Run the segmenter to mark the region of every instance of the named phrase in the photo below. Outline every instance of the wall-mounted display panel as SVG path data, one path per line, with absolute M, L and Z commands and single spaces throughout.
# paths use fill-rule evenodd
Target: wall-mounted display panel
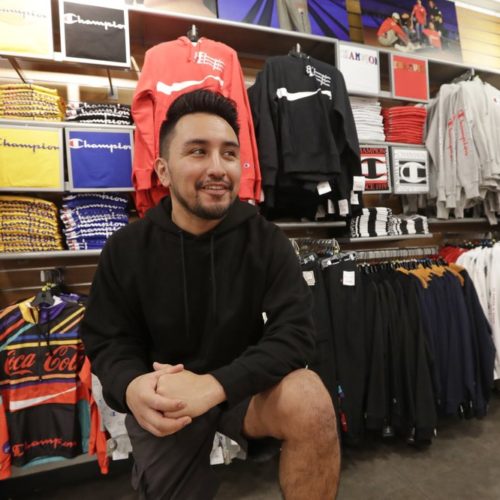
M 60 0 L 59 7 L 61 42 L 62 55 L 65 60 L 81 62 L 102 64 L 110 66 L 130 67 L 130 49 L 128 15 L 124 9 L 107 7 L 85 3 Z
M 0 5 L 0 54 L 18 56 L 53 59 L 53 44 L 51 0 L 1 0 Z
M 363 36 L 365 44 L 391 49 L 404 53 L 417 55 L 450 61 L 461 61 L 462 57 L 455 4 L 447 0 L 424 1 L 416 0 L 383 1 L 377 0 L 360 0 L 362 15 Z
M 133 136 L 132 131 L 125 131 L 117 129 L 93 130 L 75 127 L 68 127 L 65 132 L 66 136 L 66 154 L 68 165 L 70 191 L 129 191 L 133 190 L 132 180 Z
M 35 127 L 8 125 L 0 125 L 0 190 L 7 191 L 62 191 L 64 187 L 63 157 L 62 129 L 58 128 Z
M 393 192 L 396 194 L 423 194 L 429 192 L 429 177 L 428 154 L 426 150 L 421 148 L 392 147 L 392 163 L 394 186 Z
M 366 144 L 360 146 L 360 153 L 362 174 L 365 178 L 364 192 L 367 194 L 390 193 L 391 189 L 389 151 L 389 147 L 382 145 L 374 145 Z

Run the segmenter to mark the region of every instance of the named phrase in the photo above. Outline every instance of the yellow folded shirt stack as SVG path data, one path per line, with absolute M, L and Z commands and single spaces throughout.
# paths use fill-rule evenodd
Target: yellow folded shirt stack
M 65 106 L 56 89 L 46 88 L 41 86 L 28 84 L 6 84 L 0 86 L 0 118 L 9 119 L 29 120 L 52 121 L 60 121 L 64 120 Z
M 58 250 L 63 250 L 63 246 L 58 221 L 58 210 L 54 203 L 36 198 L 35 197 L 7 196 L 0 196 L 0 252 L 24 252 Z

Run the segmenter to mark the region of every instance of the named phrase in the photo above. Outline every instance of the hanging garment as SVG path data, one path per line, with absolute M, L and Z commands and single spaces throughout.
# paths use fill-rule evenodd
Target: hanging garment
M 236 101 L 240 127 L 240 158 L 242 166 L 239 197 L 244 200 L 260 201 L 260 172 L 252 118 L 242 72 L 236 51 L 226 45 L 203 37 L 193 44 L 187 37 L 183 36 L 173 41 L 162 43 L 146 51 L 145 61 L 132 103 L 132 113 L 136 127 L 135 136 L 133 171 L 133 179 L 136 205 L 139 215 L 143 216 L 146 210 L 157 204 L 169 191 L 161 184 L 154 170 L 154 161 L 159 155 L 159 130 L 173 101 L 182 94 L 199 89 L 205 89 L 218 92 Z
M 305 204 L 305 210 L 314 217 L 319 204 L 323 205 L 324 212 L 344 217 L 361 206 L 361 201 L 357 198 L 356 205 L 350 202 L 353 189 L 353 176 L 361 176 L 359 147 L 354 119 L 342 74 L 334 67 L 321 61 L 292 52 L 290 55 L 273 57 L 267 60 L 263 70 L 257 76 L 255 84 L 249 89 L 249 94 L 256 131 L 265 197 L 265 207 L 284 214 L 288 209 L 295 210 L 293 205 L 299 203 Z
M 500 210 L 500 148 L 497 141 L 500 127 L 500 119 L 498 90 L 476 77 L 471 81 L 442 85 L 437 98 L 429 103 L 425 137 L 425 143 L 431 158 L 429 204 L 435 204 L 438 218 L 447 219 L 452 212 L 456 218 L 464 218 L 464 209 L 481 206 L 491 225 L 496 223 L 496 215 Z
M 99 415 L 91 394 L 90 365 L 84 354 L 82 341 L 79 336 L 79 327 L 85 307 L 71 295 L 58 296 L 53 305 L 48 307 L 35 307 L 31 305 L 33 297 L 0 311 L 0 393 L 7 423 L 11 464 L 17 466 L 37 463 L 56 458 L 71 458 L 85 452 L 93 454 L 97 451 L 102 473 L 107 473 L 107 462 L 105 439 L 101 432 Z M 11 471 L 1 471 L 9 477 Z

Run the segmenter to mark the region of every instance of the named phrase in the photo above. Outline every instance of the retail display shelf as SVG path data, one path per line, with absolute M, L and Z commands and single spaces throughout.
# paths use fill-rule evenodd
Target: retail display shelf
M 395 142 L 382 141 L 372 140 L 359 140 L 360 144 L 365 145 L 365 144 L 370 145 L 381 145 L 392 146 L 401 147 L 420 148 L 424 149 L 426 145 L 422 144 L 403 143 Z M 363 193 L 366 194 L 371 194 L 369 193 Z
M 101 251 L 100 248 L 95 250 L 84 250 L 74 251 L 70 250 L 54 251 L 30 252 L 0 252 L 0 260 L 8 260 L 31 259 L 39 259 L 62 258 L 89 257 L 100 255 Z
M 433 238 L 434 235 L 431 233 L 427 233 L 429 234 L 409 235 L 385 236 L 369 237 L 347 238 L 339 238 L 338 241 L 340 243 L 364 243 L 368 242 L 391 241 L 405 240 L 424 239 L 428 239 Z
M 80 122 L 56 121 L 19 120 L 15 119 L 0 119 L 0 125 L 23 126 L 31 126 L 51 128 L 77 128 L 100 129 L 109 129 L 132 130 L 136 129 L 134 125 L 121 125 L 103 124 L 99 124 Z
M 428 218 L 428 224 L 450 225 L 469 224 L 484 224 L 488 223 L 488 218 L 474 218 L 452 219 L 446 219 Z
M 333 221 L 331 222 L 274 222 L 277 226 L 283 229 L 294 229 L 317 228 L 342 227 L 346 227 L 346 221 Z

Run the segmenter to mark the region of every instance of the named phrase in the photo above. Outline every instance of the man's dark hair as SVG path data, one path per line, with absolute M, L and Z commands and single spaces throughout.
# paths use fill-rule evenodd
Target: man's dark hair
M 159 136 L 160 146 L 160 154 L 168 149 L 170 136 L 177 123 L 183 116 L 194 113 L 207 113 L 217 115 L 226 121 L 234 131 L 237 137 L 239 136 L 239 129 L 237 109 L 235 102 L 219 93 L 201 89 L 180 95 L 169 107 L 165 121 L 161 125 Z

